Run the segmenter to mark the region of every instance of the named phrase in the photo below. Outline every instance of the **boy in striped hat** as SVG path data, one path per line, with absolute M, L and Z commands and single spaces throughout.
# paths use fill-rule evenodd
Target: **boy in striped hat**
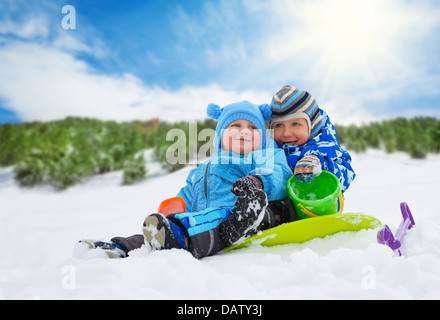
M 335 128 L 326 113 L 321 109 L 312 95 L 306 91 L 287 85 L 274 95 L 271 102 L 272 116 L 269 122 L 269 128 L 273 130 L 272 134 L 279 147 L 284 149 L 288 163 L 297 178 L 301 181 L 310 182 L 324 170 L 334 173 L 339 178 L 343 193 L 356 176 L 351 166 L 351 158 L 347 151 L 343 150 L 339 144 Z

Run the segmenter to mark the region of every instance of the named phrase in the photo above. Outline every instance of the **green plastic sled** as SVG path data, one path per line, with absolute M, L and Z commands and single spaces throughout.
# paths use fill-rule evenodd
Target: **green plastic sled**
M 320 238 L 340 232 L 349 231 L 358 231 L 366 229 L 375 229 L 383 224 L 377 219 L 368 215 L 358 214 L 336 214 L 332 215 L 327 215 L 296 221 L 263 231 L 258 234 L 248 238 L 242 242 L 224 249 L 225 252 L 235 249 L 243 248 L 252 244 L 256 244 L 264 246 L 273 246 L 294 243 L 302 243 L 316 238 Z

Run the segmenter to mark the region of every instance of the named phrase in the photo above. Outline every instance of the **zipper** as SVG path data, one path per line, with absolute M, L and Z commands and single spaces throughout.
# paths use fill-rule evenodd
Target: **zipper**
M 209 161 L 206 167 L 205 174 L 204 184 L 205 194 L 206 204 L 206 208 L 210 207 L 208 205 L 208 183 L 207 178 L 208 180 L 208 174 L 210 163 Z

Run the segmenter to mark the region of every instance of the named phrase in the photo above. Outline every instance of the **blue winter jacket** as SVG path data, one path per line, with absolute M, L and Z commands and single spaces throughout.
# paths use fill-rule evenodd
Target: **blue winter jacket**
M 294 170 L 296 163 L 306 155 L 313 154 L 319 157 L 322 165 L 322 169 L 334 173 L 339 179 L 342 191 L 345 192 L 356 176 L 351 166 L 351 155 L 341 147 L 338 141 L 336 131 L 328 116 L 321 108 L 320 110 L 324 125 L 321 133 L 301 146 L 296 146 L 277 143 L 280 148 L 284 149 L 289 166 Z
M 187 185 L 181 189 L 177 196 L 182 197 L 186 204 L 186 212 L 195 212 L 214 207 L 232 209 L 238 197 L 231 192 L 231 188 L 234 182 L 240 178 L 247 175 L 259 175 L 263 182 L 265 191 L 268 197 L 268 201 L 279 200 L 287 197 L 286 185 L 288 180 L 293 174 L 287 162 L 283 150 L 274 147 L 272 142 L 272 147 L 261 150 L 254 151 L 247 155 L 238 155 L 229 151 L 219 151 L 209 160 L 204 162 L 190 172 L 186 181 Z

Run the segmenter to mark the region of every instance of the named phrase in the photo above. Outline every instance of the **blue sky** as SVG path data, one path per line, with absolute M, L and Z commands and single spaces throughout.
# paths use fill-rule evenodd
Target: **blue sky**
M 343 124 L 365 122 L 401 116 L 409 117 L 421 115 L 440 117 L 440 2 L 435 0 L 222 0 L 145 0 L 3 0 L 0 4 L 0 123 L 59 119 L 71 115 L 124 121 L 157 117 L 173 121 L 205 118 L 207 104 L 213 102 L 223 105 L 244 99 L 257 103 L 269 103 L 272 95 L 285 84 L 291 84 L 313 94 L 322 108 L 327 111 L 334 122 Z M 61 21 L 73 12 L 62 14 L 62 7 L 70 4 L 75 10 L 75 29 L 64 29 Z

